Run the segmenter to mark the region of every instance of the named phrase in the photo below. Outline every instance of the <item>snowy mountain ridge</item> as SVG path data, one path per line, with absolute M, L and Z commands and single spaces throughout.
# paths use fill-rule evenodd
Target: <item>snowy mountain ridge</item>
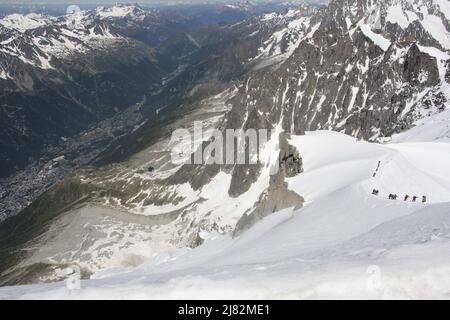
M 255 91 L 256 97 L 249 92 L 242 93 L 242 97 L 249 96 L 236 108 L 245 108 L 247 100 L 254 100 L 263 114 L 272 109 L 268 122 L 277 123 L 282 117 L 284 129 L 295 132 L 325 128 L 331 128 L 368 139 L 375 139 L 380 136 L 389 135 L 425 115 L 443 110 L 449 101 L 448 80 L 448 50 L 450 30 L 446 14 L 447 7 L 441 5 L 444 11 L 437 10 L 441 7 L 430 1 L 361 1 L 351 2 L 338 0 L 330 2 L 329 6 L 308 18 L 310 34 L 295 44 L 295 49 L 284 63 L 279 65 L 276 73 L 256 75 L 247 88 Z M 413 21 L 408 27 L 394 19 L 391 10 L 401 3 L 417 14 L 418 20 Z M 276 106 L 269 106 L 264 98 L 257 97 L 257 92 L 265 89 L 267 81 L 267 94 L 277 96 Z M 300 109 L 305 118 L 295 116 Z M 381 123 L 380 118 L 391 118 Z
M 450 50 L 450 33 L 448 28 L 450 13 L 450 7 L 447 0 L 424 1 L 420 0 L 392 0 L 390 1 L 367 1 L 365 4 L 365 14 L 369 13 L 370 15 L 365 17 L 362 25 L 360 21 L 356 21 L 360 16 L 359 8 L 355 5 L 348 8 L 348 18 L 347 22 L 349 27 L 355 24 L 362 26 L 368 25 L 370 30 L 378 33 L 389 32 L 389 28 L 399 28 L 405 32 L 410 28 L 416 28 L 420 26 L 433 38 L 438 42 L 442 49 L 446 50 Z
M 270 65 L 275 64 L 275 65 L 283 63 L 286 59 L 290 57 L 301 41 L 313 35 L 319 24 L 311 25 L 311 18 L 317 9 L 313 7 L 304 7 L 300 9 L 291 9 L 286 12 L 280 13 L 271 13 L 263 15 L 261 18 L 262 23 L 285 26 L 272 34 L 268 39 L 263 42 L 263 46 L 259 48 L 258 55 L 252 58 L 252 60 L 263 60 L 255 67 L 256 69 Z M 249 35 L 251 38 L 254 34 Z
M 125 42 L 126 40 L 117 33 L 111 25 L 112 22 L 118 19 L 128 18 L 139 19 L 146 17 L 147 11 L 143 11 L 135 6 L 123 6 L 119 5 L 108 9 L 99 8 L 94 11 L 76 11 L 61 17 L 51 17 L 33 13 L 25 15 L 15 14 L 9 15 L 0 20 L 0 24 L 4 29 L 0 34 L 0 53 L 16 58 L 27 64 L 44 69 L 52 68 L 52 58 L 60 59 L 73 55 L 80 54 L 114 45 L 115 42 Z M 3 79 L 12 78 L 12 74 L 8 73 L 8 66 L 4 65 L 2 69 Z
M 18 14 L 12 14 L 0 19 L 0 25 L 4 27 L 4 28 L 17 30 L 21 32 L 31 29 L 33 29 L 44 26 L 51 22 L 52 19 L 50 17 L 39 14 L 31 13 L 26 15 Z

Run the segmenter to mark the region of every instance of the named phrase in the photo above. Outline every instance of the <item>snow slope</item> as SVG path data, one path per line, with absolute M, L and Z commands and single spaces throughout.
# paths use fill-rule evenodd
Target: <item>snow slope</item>
M 23 32 L 27 30 L 34 29 L 44 26 L 51 22 L 52 19 L 43 15 L 34 13 L 31 13 L 26 15 L 16 14 L 11 14 L 1 19 L 0 20 L 0 25 L 6 28 L 13 29 Z
M 392 142 L 403 142 L 407 141 L 414 142 L 450 142 L 450 110 L 444 110 L 446 111 L 419 120 L 415 123 L 415 127 L 407 131 L 393 136 L 392 138 Z
M 328 131 L 317 131 L 301 136 L 293 136 L 291 142 L 301 151 L 305 172 L 288 180 L 289 188 L 304 196 L 307 202 L 300 210 L 287 209 L 269 216 L 238 238 L 203 232 L 204 244 L 196 249 L 184 249 L 166 253 L 137 268 L 107 270 L 97 273 L 92 280 L 83 281 L 81 290 L 69 291 L 63 283 L 44 285 L 4 288 L 0 289 L 0 298 L 180 298 L 293 298 L 449 298 L 450 291 L 450 144 L 435 142 L 410 142 L 383 144 L 370 144 L 339 133 Z M 403 201 L 404 193 L 428 197 L 428 203 Z M 399 200 L 387 200 L 388 193 L 398 193 Z M 373 187 L 381 191 L 377 197 L 371 194 Z

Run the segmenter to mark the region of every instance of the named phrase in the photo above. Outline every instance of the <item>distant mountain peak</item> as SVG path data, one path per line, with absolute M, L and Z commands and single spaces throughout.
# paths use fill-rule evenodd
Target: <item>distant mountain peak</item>
M 30 13 L 25 15 L 21 14 L 11 14 L 6 16 L 0 20 L 0 25 L 8 29 L 13 29 L 22 32 L 44 26 L 51 22 L 53 19 L 47 16 L 40 14 Z
M 101 7 L 96 8 L 96 16 L 103 19 L 112 18 L 121 18 L 133 16 L 145 15 L 146 11 L 143 8 L 136 4 L 135 5 L 125 4 L 117 4 L 109 8 Z

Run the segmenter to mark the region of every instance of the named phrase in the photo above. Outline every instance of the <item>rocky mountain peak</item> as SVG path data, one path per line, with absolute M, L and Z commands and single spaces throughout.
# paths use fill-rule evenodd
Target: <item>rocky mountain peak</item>
M 25 15 L 21 14 L 11 14 L 4 17 L 0 19 L 0 26 L 1 26 L 7 29 L 11 29 L 16 30 L 22 32 L 40 27 L 47 25 L 53 21 L 54 21 L 54 18 L 45 15 L 33 13 L 30 13 Z
M 138 18 L 144 16 L 150 12 L 156 13 L 156 10 L 145 10 L 137 4 L 133 5 L 125 4 L 117 4 L 109 8 L 100 7 L 95 10 L 95 14 L 97 18 L 104 19 L 115 19 L 128 17 L 129 18 Z

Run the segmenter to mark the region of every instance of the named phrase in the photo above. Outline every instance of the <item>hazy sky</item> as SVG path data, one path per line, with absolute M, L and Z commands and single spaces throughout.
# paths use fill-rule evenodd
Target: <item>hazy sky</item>
M 101 4 L 128 3 L 165 3 L 209 3 L 232 2 L 241 2 L 238 0 L 176 0 L 124 0 L 120 1 L 114 0 L 0 0 L 0 4 L 63 4 Z M 257 0 L 253 2 L 270 2 L 270 0 Z M 271 2 L 276 2 L 276 0 Z

